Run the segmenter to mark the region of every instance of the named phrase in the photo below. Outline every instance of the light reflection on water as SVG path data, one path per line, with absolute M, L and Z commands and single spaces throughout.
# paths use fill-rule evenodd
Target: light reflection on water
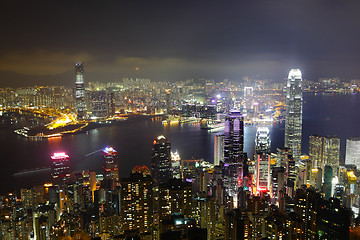
M 13 174 L 21 170 L 46 167 L 50 166 L 50 156 L 53 152 L 64 151 L 70 156 L 73 170 L 92 169 L 96 171 L 101 171 L 101 153 L 88 154 L 108 146 L 114 147 L 119 153 L 120 164 L 119 171 L 121 177 L 128 176 L 132 168 L 137 165 L 150 165 L 152 141 L 157 135 L 165 135 L 171 142 L 173 149 L 178 151 L 182 159 L 202 158 L 213 163 L 213 138 L 217 133 L 210 133 L 200 128 L 199 124 L 191 125 L 170 124 L 164 127 L 160 120 L 153 120 L 149 119 L 125 122 L 120 124 L 91 130 L 86 133 L 63 137 L 59 139 L 36 141 L 30 141 L 12 133 L 11 129 L 0 129 L 0 146 L 2 154 L 0 161 L 1 166 L 0 171 L 1 192 L 6 192 L 18 186 L 42 182 L 51 178 L 48 173 L 44 173 L 23 177 L 13 177 Z M 338 135 L 341 139 L 341 155 L 344 156 L 345 140 L 348 137 L 360 136 L 360 129 L 356 121 L 360 118 L 360 95 L 346 95 L 324 96 L 305 95 L 303 119 L 303 153 L 308 153 L 308 140 L 310 134 L 329 135 Z M 273 126 L 269 126 L 272 145 L 271 148 L 274 153 L 277 147 L 282 147 L 284 140 L 284 123 Z M 256 131 L 256 126 L 246 126 L 245 131 L 245 150 L 252 158 Z

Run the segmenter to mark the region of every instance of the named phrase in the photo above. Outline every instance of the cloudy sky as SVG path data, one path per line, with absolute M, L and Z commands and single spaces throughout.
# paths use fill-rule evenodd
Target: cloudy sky
M 190 78 L 199 78 L 240 80 L 245 76 L 255 76 L 281 81 L 291 68 L 301 68 L 304 78 L 313 79 L 320 77 L 340 77 L 348 80 L 360 77 L 360 1 L 318 0 L 285 1 L 281 0 L 255 0 L 219 1 L 206 0 L 139 1 L 135 0 L 125 1 L 10 1 L 6 0 L 1 2 L 0 41 L 0 86 L 11 85 L 13 80 L 25 86 L 41 80 L 46 84 L 51 79 L 60 85 L 72 84 L 75 61 L 83 61 L 85 66 L 86 81 L 113 81 L 120 80 L 124 77 L 146 77 L 156 81 L 175 81 Z

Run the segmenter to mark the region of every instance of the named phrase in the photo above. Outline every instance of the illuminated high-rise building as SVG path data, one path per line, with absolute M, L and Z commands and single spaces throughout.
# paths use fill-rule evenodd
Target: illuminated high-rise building
M 121 206 L 122 226 L 124 231 L 131 230 L 137 230 L 141 233 L 147 233 L 151 232 L 153 222 L 152 218 L 153 210 L 153 200 L 152 181 L 149 169 L 144 166 L 138 166 L 134 168 L 130 177 L 121 179 Z
M 312 163 L 312 168 L 315 169 L 322 169 L 324 168 L 323 153 L 323 144 L 324 140 L 323 137 L 316 135 L 311 135 L 309 138 L 309 156 Z
M 354 137 L 352 138 L 348 138 L 346 141 L 346 149 L 345 164 L 348 165 L 354 165 L 358 168 L 356 169 L 360 169 L 360 137 Z
M 296 162 L 300 162 L 301 148 L 302 126 L 302 107 L 303 103 L 302 90 L 302 75 L 300 69 L 292 69 L 289 73 L 287 82 L 286 91 L 286 104 L 285 127 L 285 142 L 284 146 L 291 149 L 294 158 Z
M 286 180 L 285 172 L 285 168 L 283 167 L 275 167 L 272 169 L 271 180 L 271 188 L 272 196 L 273 196 L 272 200 L 274 204 L 279 204 L 281 199 L 281 194 L 282 196 L 285 190 L 285 178 Z M 282 211 L 285 209 L 281 208 L 279 209 Z
M 244 144 L 244 120 L 242 115 L 239 110 L 231 110 L 226 118 L 225 122 L 224 139 L 224 163 L 231 162 L 237 162 L 241 156 L 243 152 Z
M 88 93 L 89 99 L 90 106 L 89 107 L 89 111 L 91 111 L 91 117 L 94 118 L 104 118 L 108 116 L 108 98 L 107 100 L 108 95 L 106 91 L 92 91 Z
M 220 165 L 220 162 L 224 160 L 224 135 L 215 135 L 214 138 L 214 165 Z
M 172 178 L 172 168 L 171 155 L 170 151 L 171 147 L 170 143 L 165 137 L 161 135 L 156 138 L 153 142 L 152 154 L 151 165 L 151 172 L 154 180 L 156 184 L 158 184 L 166 182 L 171 178 Z
M 234 204 L 236 207 L 239 187 L 242 186 L 243 177 L 244 173 L 244 164 L 246 164 L 246 158 L 243 151 L 244 145 L 244 122 L 243 117 L 239 110 L 231 110 L 227 116 L 225 121 L 224 140 L 224 155 L 223 174 L 223 178 L 224 186 L 227 196 L 233 198 Z
M 181 179 L 181 159 L 179 154 L 176 150 L 176 152 L 171 152 L 171 163 L 172 167 L 173 175 L 174 178 Z
M 115 100 L 115 96 L 114 92 L 111 92 L 107 94 L 107 108 L 108 114 L 107 112 L 108 117 L 111 116 L 113 116 L 115 113 L 116 107 Z
M 244 97 L 252 97 L 253 95 L 254 90 L 253 87 L 244 87 Z
M 332 167 L 334 173 L 337 173 L 339 168 L 340 162 L 340 138 L 335 136 L 326 136 L 328 137 L 324 137 L 324 152 L 323 154 L 325 165 L 328 165 Z
M 270 143 L 271 145 L 269 130 L 267 127 L 259 127 L 257 130 L 255 143 L 256 169 L 255 177 L 256 181 L 256 187 L 257 193 L 270 191 Z
M 287 167 L 287 163 L 288 165 L 289 158 L 292 154 L 291 153 L 291 149 L 287 148 L 277 148 L 277 154 L 276 167 L 283 167 L 285 170 Z
M 327 165 L 331 167 L 333 171 L 334 177 L 337 173 L 339 168 L 340 154 L 340 138 L 333 136 L 325 136 L 311 135 L 309 138 L 309 154 L 310 160 L 312 164 L 312 169 L 321 169 L 321 176 L 316 176 L 319 180 L 321 185 L 321 183 L 325 173 L 325 166 Z
M 80 62 L 75 64 L 75 74 L 76 78 L 75 87 L 75 108 L 78 120 L 79 119 L 84 119 L 86 116 L 86 112 L 87 112 L 86 108 L 85 95 L 84 73 L 83 68 L 83 63 Z
M 184 182 L 179 179 L 169 179 L 168 181 L 159 185 L 159 199 L 157 208 L 159 212 L 159 216 L 161 220 L 166 219 L 173 213 L 179 213 L 183 214 L 187 218 L 193 216 L 193 207 L 192 184 L 189 182 Z
M 119 181 L 119 177 L 118 158 L 118 152 L 114 149 L 111 147 L 106 147 L 102 152 L 103 160 L 104 180 L 110 183 L 111 188 L 114 189 L 117 184 Z
M 286 186 L 286 192 L 291 198 L 293 194 L 295 189 L 295 182 L 297 178 L 297 174 L 295 164 L 295 160 L 293 157 L 291 153 L 291 149 L 287 148 L 277 148 L 277 160 L 276 167 L 283 168 L 284 170 L 284 182 Z
M 286 172 L 286 176 L 287 180 L 286 183 L 286 193 L 289 197 L 293 198 L 294 192 L 296 187 L 295 184 L 296 180 L 298 176 L 298 171 L 296 171 L 296 164 L 295 159 L 291 156 L 289 156 Z
M 265 127 L 259 127 L 257 130 L 256 134 L 255 145 L 255 149 L 257 153 L 269 153 L 271 145 L 270 134 L 269 128 Z
M 55 153 L 51 156 L 52 164 L 52 170 L 51 174 L 54 179 L 60 179 L 69 178 L 71 173 L 70 164 L 70 159 L 68 155 L 63 152 L 59 152 L 61 153 Z

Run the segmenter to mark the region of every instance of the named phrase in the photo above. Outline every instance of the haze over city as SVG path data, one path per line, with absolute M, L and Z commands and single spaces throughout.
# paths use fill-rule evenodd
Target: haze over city
M 173 81 L 203 78 L 219 80 L 225 79 L 240 80 L 245 76 L 255 76 L 276 81 L 282 81 L 291 67 L 303 69 L 304 78 L 313 80 L 322 77 L 337 77 L 349 80 L 359 78 L 360 74 L 358 53 L 360 49 L 358 42 L 360 35 L 358 26 L 360 5 L 357 1 L 344 2 L 338 1 L 258 1 L 108 1 L 104 2 L 88 1 L 3 1 L 2 6 L 3 11 L 1 24 L 2 36 L 0 40 L 0 87 L 17 87 L 30 86 L 34 84 L 72 86 L 73 64 L 78 61 L 86 63 L 86 81 L 114 82 L 130 76 L 150 78 L 154 81 Z

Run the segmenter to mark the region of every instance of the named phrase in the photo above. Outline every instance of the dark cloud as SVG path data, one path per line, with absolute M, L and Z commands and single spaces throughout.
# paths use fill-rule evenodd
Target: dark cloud
M 72 70 L 74 60 L 84 60 L 88 79 L 98 79 L 104 81 L 112 81 L 126 76 L 140 74 L 156 80 L 176 80 L 196 77 L 241 79 L 243 75 L 261 75 L 268 78 L 281 79 L 291 67 L 301 67 L 306 78 L 316 78 L 320 76 L 338 76 L 348 78 L 358 78 L 360 74 L 358 56 L 360 31 L 358 27 L 360 2 L 354 1 L 313 1 L 309 0 L 297 1 L 267 1 L 263 0 L 251 1 L 202 1 L 6 1 L 2 3 L 2 20 L 0 24 L 2 35 L 0 42 L 0 70 L 32 75 L 60 74 Z M 142 73 L 134 72 L 134 67 L 142 67 Z

